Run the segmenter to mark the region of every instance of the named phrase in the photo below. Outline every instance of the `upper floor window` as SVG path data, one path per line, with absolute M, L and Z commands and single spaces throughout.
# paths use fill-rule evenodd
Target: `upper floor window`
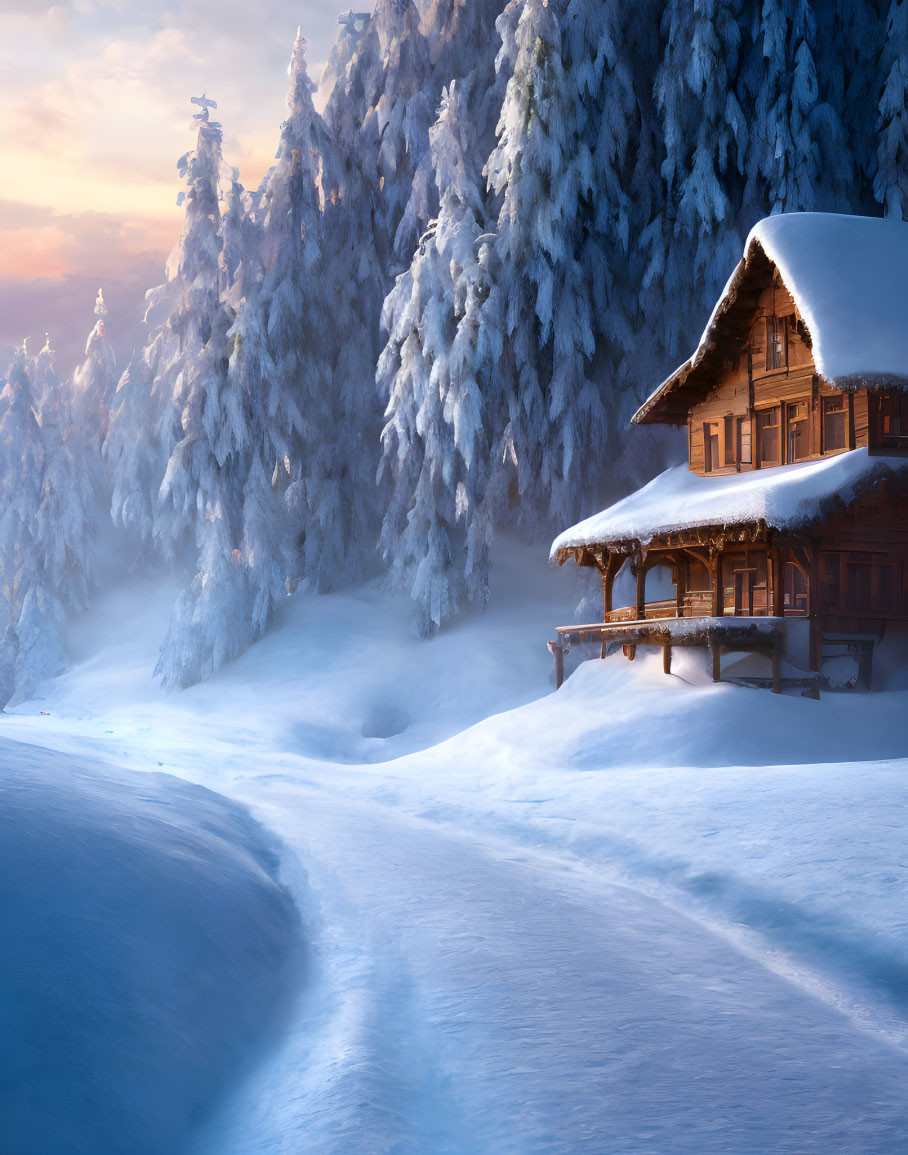
M 896 446 L 908 446 L 908 394 L 904 390 L 880 395 L 880 424 L 882 441 L 883 445 Z
M 767 316 L 766 321 L 766 351 L 765 366 L 767 370 L 775 370 L 785 368 L 788 364 L 788 318 L 772 316 Z
M 719 421 L 705 422 L 703 427 L 704 445 L 704 460 L 706 472 L 714 472 L 722 467 L 722 457 L 720 445 L 721 435 Z
M 705 472 L 713 472 L 723 469 L 734 469 L 743 464 L 752 465 L 751 432 L 751 423 L 748 418 L 730 415 L 718 420 L 703 423 L 704 462 Z
M 846 399 L 844 395 L 840 393 L 834 396 L 822 398 L 822 421 L 823 453 L 829 453 L 844 450 L 847 446 L 847 414 Z
M 790 463 L 804 460 L 809 456 L 810 450 L 809 419 L 809 407 L 806 401 L 786 404 L 787 430 L 787 453 L 786 460 Z
M 756 415 L 757 429 L 757 444 L 759 461 L 760 465 L 776 465 L 781 463 L 780 410 L 778 406 L 770 409 L 758 411 Z

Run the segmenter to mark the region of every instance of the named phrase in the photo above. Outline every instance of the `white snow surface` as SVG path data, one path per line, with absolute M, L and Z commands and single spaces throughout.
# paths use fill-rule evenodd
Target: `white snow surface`
M 720 476 L 702 476 L 692 473 L 686 465 L 672 467 L 632 494 L 560 534 L 552 544 L 550 557 L 554 559 L 560 549 L 625 541 L 649 542 L 657 534 L 686 528 L 744 524 L 761 520 L 774 529 L 798 529 L 846 505 L 882 479 L 908 471 L 907 458 L 872 456 L 863 448 L 814 461 Z
M 657 655 L 584 662 L 556 694 L 544 642 L 576 596 L 575 574 L 547 567 L 543 551 L 512 550 L 494 574 L 499 589 L 488 615 L 470 615 L 424 643 L 407 633 L 408 607 L 369 590 L 293 600 L 274 633 L 207 683 L 180 694 L 162 692 L 149 673 L 173 591 L 148 587 L 114 592 L 73 628 L 68 639 L 73 668 L 0 720 L 0 737 L 117 762 L 131 773 L 139 800 L 162 770 L 227 795 L 283 843 L 282 876 L 297 901 L 309 953 L 282 1034 L 194 1134 L 196 1155 L 310 1151 L 323 1155 L 394 1152 L 525 1153 L 880 1153 L 901 1150 L 908 1121 L 908 891 L 904 851 L 908 805 L 908 746 L 904 734 L 908 671 L 893 668 L 882 693 L 825 695 L 820 702 L 710 683 L 695 653 L 679 655 L 668 678 Z

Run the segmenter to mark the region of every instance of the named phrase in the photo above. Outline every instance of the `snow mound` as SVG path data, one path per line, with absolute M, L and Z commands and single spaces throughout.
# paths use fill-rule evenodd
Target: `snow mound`
M 2 741 L 0 785 L 0 1115 L 3 1119 L 3 1150 L 20 1155 L 127 1153 L 147 1155 L 183 1150 L 188 1135 L 272 1030 L 289 990 L 289 965 L 299 961 L 298 915 L 289 895 L 275 879 L 276 861 L 258 828 L 240 807 L 204 789 L 158 774 L 132 777 L 50 751 Z
M 691 473 L 686 465 L 673 467 L 621 501 L 566 530 L 554 542 L 550 553 L 553 560 L 562 549 L 632 540 L 646 543 L 659 533 L 694 527 L 744 524 L 762 521 L 774 529 L 798 529 L 848 504 L 882 479 L 908 470 L 908 458 L 870 456 L 863 448 L 819 460 L 717 477 L 704 477 Z

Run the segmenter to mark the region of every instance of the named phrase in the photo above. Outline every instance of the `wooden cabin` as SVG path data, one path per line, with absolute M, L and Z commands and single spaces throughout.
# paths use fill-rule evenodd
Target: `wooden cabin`
M 673 646 L 709 645 L 713 656 L 713 677 L 718 681 L 723 651 L 756 651 L 772 658 L 772 689 L 781 689 L 784 670 L 817 692 L 826 656 L 855 654 L 859 684 L 871 688 L 874 650 L 883 638 L 905 631 L 908 661 L 908 225 L 899 221 L 821 214 L 786 214 L 757 224 L 693 355 L 650 395 L 632 419 L 635 425 L 663 423 L 686 429 L 688 464 L 668 470 L 640 490 L 561 534 L 552 546 L 552 558 L 599 569 L 604 596 L 603 622 L 561 627 L 552 648 L 559 685 L 571 640 L 596 640 L 603 657 L 612 641 L 633 658 L 637 645 L 661 645 L 669 672 Z M 613 605 L 616 576 L 628 567 L 634 578 L 632 604 Z M 656 568 L 672 577 L 657 599 L 647 599 L 647 575 Z

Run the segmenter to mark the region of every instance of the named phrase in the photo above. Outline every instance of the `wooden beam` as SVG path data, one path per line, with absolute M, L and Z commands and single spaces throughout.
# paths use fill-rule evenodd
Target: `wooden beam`
M 551 641 L 547 643 L 548 647 L 554 658 L 555 670 L 556 689 L 558 689 L 563 685 L 564 677 L 564 646 L 560 640 L 555 642 Z
M 670 644 L 663 645 L 663 668 L 664 674 L 669 675 L 671 674 L 672 657 L 672 648 Z
M 811 541 L 809 553 L 808 592 L 809 634 L 809 666 L 812 671 L 821 672 L 822 662 L 822 639 L 820 630 L 818 580 L 818 553 L 815 541 Z
M 772 600 L 771 607 L 772 617 L 784 617 L 783 580 L 784 569 L 780 551 L 778 547 L 773 547 L 770 551 L 772 574 Z
M 723 594 L 721 582 L 721 554 L 715 554 L 710 557 L 710 574 L 712 598 L 712 616 L 717 617 L 723 616 Z
M 635 612 L 638 620 L 643 620 L 645 617 L 645 575 L 646 575 L 644 558 L 640 556 L 634 567 L 634 572 L 636 580 L 636 603 Z

